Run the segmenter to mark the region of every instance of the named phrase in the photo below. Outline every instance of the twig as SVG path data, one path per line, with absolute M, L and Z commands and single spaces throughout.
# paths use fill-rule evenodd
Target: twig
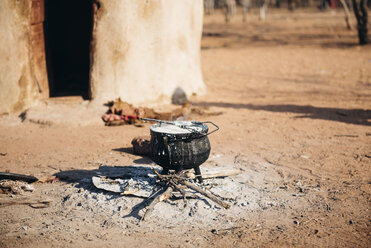
M 354 135 L 342 134 L 337 134 L 339 135 L 334 135 L 334 137 L 349 137 L 354 138 L 358 137 L 358 135 Z
M 122 195 L 130 195 L 135 193 L 139 191 L 141 189 L 139 188 L 133 190 L 132 191 L 128 191 L 120 193 Z
M 0 207 L 3 207 L 15 205 L 27 205 L 33 208 L 44 208 L 49 207 L 52 201 L 50 200 L 44 200 L 40 201 L 1 201 L 0 203 Z
M 170 180 L 170 183 L 174 188 L 175 189 L 181 193 L 183 197 L 184 201 L 186 201 L 186 192 L 178 185 L 172 180 Z
M 152 169 L 156 175 L 157 175 L 160 180 L 165 181 L 167 182 L 168 180 L 173 179 L 183 179 L 185 178 L 178 175 L 163 175 L 159 173 L 154 169 Z
M 220 199 L 216 196 L 202 189 L 195 185 L 184 180 L 180 180 L 179 183 L 183 184 L 192 189 L 196 191 L 209 198 L 226 209 L 230 208 L 230 205 L 226 203 Z
M 180 187 L 176 184 L 178 183 L 186 186 L 196 191 L 209 198 L 218 204 L 227 209 L 231 206 L 220 199 L 216 196 L 204 190 L 193 184 L 188 182 L 185 178 L 180 177 L 176 175 L 172 176 L 173 175 L 163 175 L 159 174 L 156 170 L 153 169 L 154 173 L 159 177 L 159 179 L 165 182 L 171 184 L 175 189 L 179 188 Z M 177 179 L 176 182 L 173 180 Z
M 237 169 L 224 167 L 220 167 L 222 168 L 218 168 L 201 170 L 203 179 L 214 178 L 220 178 L 237 175 L 241 173 L 241 171 Z M 193 179 L 201 176 L 199 175 L 194 175 L 193 173 L 189 173 L 187 174 L 186 174 L 188 178 Z
M 149 196 L 147 199 L 148 200 L 152 198 L 159 193 L 162 189 L 162 188 L 158 190 Z
M 184 201 L 184 197 L 182 195 L 178 195 L 174 194 L 176 192 L 173 192 L 173 194 L 171 198 L 173 200 L 181 200 L 183 199 Z M 196 199 L 199 198 L 195 195 L 186 195 L 186 199 Z
M 146 217 L 150 215 L 150 214 L 153 210 L 155 205 L 160 202 L 168 199 L 172 196 L 173 188 L 169 186 L 165 191 L 165 192 L 155 198 L 147 208 L 147 209 L 144 215 L 142 216 L 141 221 L 144 221 Z
M 158 177 L 161 180 L 171 185 L 173 188 L 174 189 L 181 193 L 182 196 L 184 201 L 186 202 L 186 191 L 185 193 L 184 188 L 181 188 L 180 185 L 176 184 L 174 181 L 174 179 L 180 179 L 182 178 L 177 175 L 163 175 L 159 174 L 156 170 L 152 169 Z

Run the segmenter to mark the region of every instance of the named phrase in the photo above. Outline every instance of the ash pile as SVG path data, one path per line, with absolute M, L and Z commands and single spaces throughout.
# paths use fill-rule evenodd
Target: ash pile
M 142 221 L 149 218 L 156 206 L 161 202 L 166 202 L 173 206 L 178 201 L 182 202 L 184 209 L 189 205 L 191 200 L 195 201 L 200 200 L 207 202 L 210 207 L 215 204 L 214 208 L 217 209 L 223 208 L 228 210 L 232 204 L 237 200 L 226 196 L 219 196 L 215 191 L 220 192 L 219 186 L 223 185 L 217 183 L 216 180 L 221 180 L 226 177 L 240 174 L 240 170 L 225 167 L 215 168 L 203 169 L 203 178 L 210 179 L 206 184 L 202 184 L 196 183 L 197 175 L 194 175 L 189 169 L 180 174 L 171 174 L 163 175 L 159 173 L 159 168 L 152 166 L 137 166 L 113 167 L 101 166 L 96 176 L 91 177 L 92 182 L 95 187 L 104 191 L 114 193 L 123 196 L 135 197 L 144 199 L 140 207 L 142 211 L 136 209 L 132 210 L 138 214 L 137 218 Z
M 242 215 L 248 210 L 259 209 L 263 197 L 257 189 L 249 186 L 249 177 L 242 171 L 231 167 L 217 166 L 207 163 L 201 169 L 204 180 L 202 185 L 193 179 L 194 174 L 187 174 L 191 178 L 183 179 L 188 182 L 215 196 L 230 207 L 228 209 L 198 191 L 188 187 L 184 189 L 185 197 L 173 187 L 171 194 L 163 194 L 168 193 L 169 185 L 159 179 L 154 170 L 160 171 L 161 167 L 154 164 L 150 165 L 120 166 L 114 167 L 101 165 L 95 172 L 91 178 L 83 178 L 66 190 L 66 195 L 61 202 L 65 209 L 75 210 L 81 210 L 97 216 L 106 216 L 119 225 L 137 224 L 141 222 L 174 225 L 186 224 L 196 224 L 200 226 L 208 226 L 217 223 L 234 224 L 228 220 Z M 229 173 L 228 177 L 219 174 L 222 173 Z

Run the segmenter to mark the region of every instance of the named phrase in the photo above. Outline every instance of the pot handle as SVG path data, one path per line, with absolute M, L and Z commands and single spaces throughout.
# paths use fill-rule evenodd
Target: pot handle
M 207 133 L 206 135 L 209 135 L 219 130 L 219 126 L 218 126 L 212 122 L 210 121 L 206 121 L 204 122 L 200 122 L 204 124 L 208 123 L 213 125 L 216 129 L 215 129 L 212 131 Z

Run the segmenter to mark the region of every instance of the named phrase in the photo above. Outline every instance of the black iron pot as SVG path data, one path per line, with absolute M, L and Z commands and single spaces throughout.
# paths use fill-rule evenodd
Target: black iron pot
M 178 173 L 184 169 L 190 169 L 194 168 L 199 180 L 202 181 L 201 174 L 198 167 L 208 159 L 211 149 L 208 135 L 218 130 L 218 126 L 211 122 L 202 122 L 189 121 L 185 122 L 160 122 L 151 126 L 151 157 L 154 162 L 164 168 L 163 174 L 167 174 L 169 170 L 174 170 Z M 208 132 L 209 129 L 206 123 L 214 125 L 217 128 L 211 132 Z

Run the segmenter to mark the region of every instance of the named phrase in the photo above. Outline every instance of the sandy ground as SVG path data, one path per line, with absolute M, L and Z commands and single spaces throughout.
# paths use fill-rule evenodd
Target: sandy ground
M 38 114 L 28 115 L 23 122 L 16 116 L 1 116 L 0 121 L 0 171 L 31 174 L 43 178 L 53 175 L 69 175 L 69 181 L 35 184 L 36 191 L 18 196 L 0 195 L 2 201 L 18 199 L 48 199 L 53 201 L 49 208 L 35 209 L 25 205 L 16 205 L 0 208 L 0 247 L 131 247 L 135 245 L 153 247 L 350 247 L 370 247 L 371 135 L 371 46 L 357 46 L 357 32 L 346 30 L 342 12 L 297 11 L 293 13 L 271 10 L 268 14 L 266 22 L 260 22 L 256 12 L 250 15 L 247 23 L 242 23 L 240 16 L 230 24 L 224 24 L 221 14 L 205 17 L 204 36 L 202 42 L 202 68 L 208 91 L 206 95 L 193 97 L 194 106 L 208 106 L 212 112 L 222 111 L 223 115 L 197 117 L 201 120 L 210 120 L 218 124 L 221 130 L 210 136 L 212 153 L 205 167 L 228 165 L 241 170 L 241 174 L 230 178 L 206 181 L 205 187 L 213 188 L 233 206 L 226 211 L 204 198 L 189 200 L 188 206 L 184 206 L 182 201 L 176 200 L 158 204 L 148 221 L 138 224 L 138 219 L 143 213 L 143 198 L 120 196 L 95 189 L 91 184 L 90 178 L 104 168 L 132 165 L 144 167 L 152 165 L 150 159 L 131 154 L 131 139 L 135 136 L 149 134 L 149 124 L 142 128 L 131 126 L 105 127 L 100 121 L 101 107 L 96 107 L 80 121 L 76 118 L 79 114 L 78 108 L 86 107 L 87 102 L 57 103 L 49 104 L 48 112 L 58 112 L 54 122 L 44 121 L 49 117 Z M 70 123 L 64 121 L 69 118 L 66 105 L 75 116 Z

